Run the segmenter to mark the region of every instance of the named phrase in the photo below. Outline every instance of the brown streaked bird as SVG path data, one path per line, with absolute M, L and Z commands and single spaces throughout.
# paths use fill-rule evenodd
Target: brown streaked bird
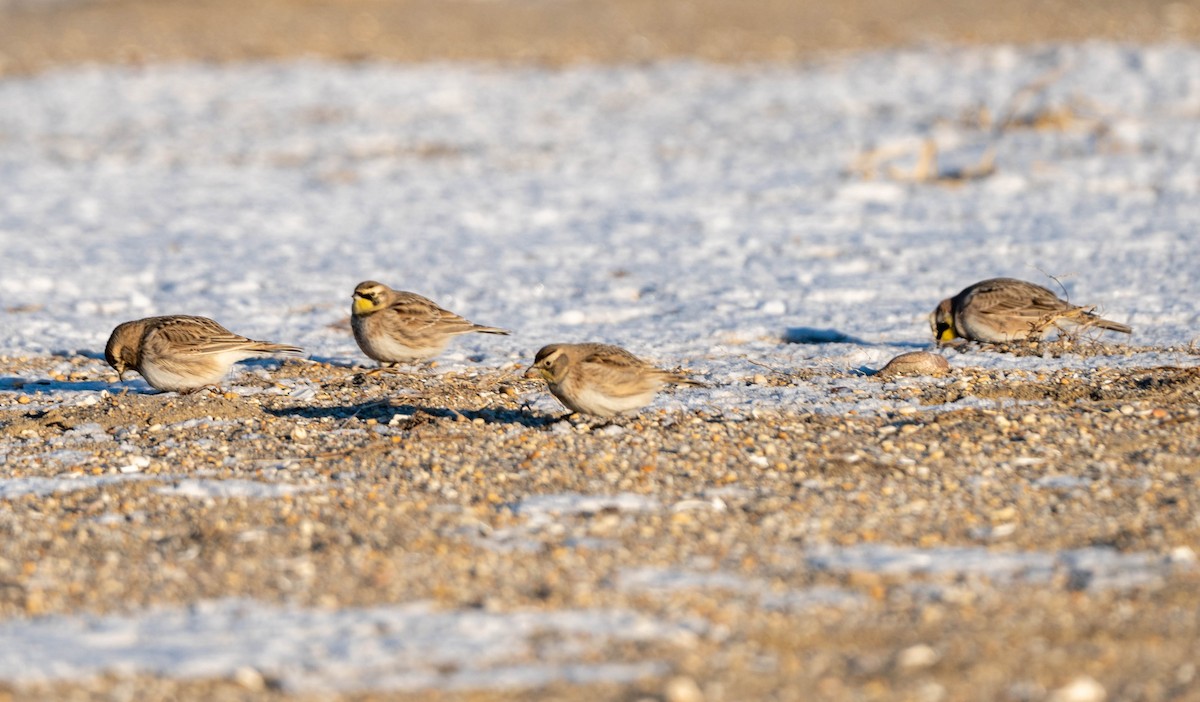
M 1133 331 L 1129 326 L 1103 318 L 1093 313 L 1094 307 L 1077 306 L 1061 299 L 1047 288 L 1021 280 L 1006 278 L 995 278 L 976 283 L 966 288 L 953 297 L 941 301 L 929 317 L 931 328 L 939 345 L 958 338 L 991 343 L 1001 343 L 1019 340 L 1042 339 L 1052 330 L 1065 331 L 1070 328 L 1094 327 L 1129 334 Z
M 507 330 L 475 324 L 418 294 L 396 290 L 375 281 L 364 281 L 354 289 L 351 321 L 356 343 L 365 354 L 385 366 L 426 361 L 440 354 L 454 336 L 467 333 L 510 334 Z
M 561 403 L 574 412 L 604 417 L 633 413 L 649 404 L 659 389 L 669 384 L 705 387 L 703 383 L 689 379 L 681 374 L 656 368 L 621 347 L 599 343 L 549 344 L 537 352 L 534 362 L 525 374 L 526 378 L 544 378 L 550 391 Z
M 105 356 L 107 363 L 116 370 L 123 380 L 126 370 L 136 370 L 154 389 L 184 393 L 219 383 L 235 362 L 251 357 L 276 354 L 303 354 L 303 349 L 293 346 L 254 340 L 232 333 L 214 320 L 200 316 L 168 315 L 141 319 L 122 323 L 114 329 L 106 345 Z

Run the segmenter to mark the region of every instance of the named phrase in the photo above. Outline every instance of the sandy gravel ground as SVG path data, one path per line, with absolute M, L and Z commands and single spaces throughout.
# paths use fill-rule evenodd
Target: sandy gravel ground
M 160 0 L 8 0 L 0 6 L 0 72 L 25 72 L 88 61 L 132 63 L 189 59 L 225 61 L 309 55 L 351 60 L 382 59 L 413 61 L 460 59 L 559 63 L 585 61 L 636 61 L 685 56 L 723 61 L 796 60 L 820 51 L 872 49 L 932 41 L 972 43 L 1071 41 L 1100 38 L 1128 41 L 1194 41 L 1200 38 L 1200 0 L 1009 0 L 854 0 L 846 2 L 817 2 L 806 0 L 452 0 Z
M 608 661 L 649 656 L 669 661 L 672 674 L 630 686 L 552 687 L 516 694 L 462 694 L 461 699 L 899 699 L 1042 699 L 1083 676 L 1099 682 L 1110 699 L 1196 699 L 1195 652 L 1200 644 L 1200 575 L 1191 546 L 1200 543 L 1195 456 L 1200 455 L 1200 371 L 1193 367 L 1044 375 L 973 371 L 966 353 L 948 377 L 879 381 L 882 398 L 945 407 L 943 411 L 900 410 L 876 418 L 795 412 L 747 415 L 652 413 L 609 427 L 558 421 L 522 406 L 539 387 L 511 370 L 447 374 L 363 375 L 363 370 L 289 361 L 269 380 L 243 374 L 238 385 L 267 391 L 298 377 L 318 383 L 321 391 L 303 401 L 271 394 L 113 395 L 91 406 L 38 410 L 40 387 L 87 387 L 113 378 L 99 360 L 65 359 L 3 359 L 7 370 L 43 369 L 47 379 L 0 392 L 7 474 L 27 477 L 60 475 L 62 465 L 40 459 L 48 445 L 83 453 L 70 467 L 82 475 L 119 476 L 137 455 L 137 479 L 47 496 L 15 496 L 1 513 L 0 616 L 137 611 L 147 606 L 231 596 L 332 608 L 425 600 L 447 607 L 501 611 L 618 606 L 703 622 L 708 634 L 688 644 L 604 650 Z M 845 552 L 880 542 L 926 549 L 986 547 L 1000 554 L 1098 548 L 1114 554 L 1152 554 L 1154 564 L 1131 579 L 1082 568 L 1058 569 L 1046 580 L 1001 582 L 971 572 L 893 573 L 866 566 L 812 567 L 812 550 L 832 546 Z M 267 680 L 169 682 L 111 677 L 85 686 L 17 688 L 16 696 L 120 696 L 123 689 L 232 699 L 281 695 Z M 531 526 L 520 505 L 537 494 L 641 495 L 662 505 L 647 511 L 610 507 L 561 516 L 554 528 Z M 191 498 L 163 487 L 187 488 L 195 479 L 256 481 L 299 488 L 282 498 Z M 637 574 L 656 567 L 733 577 L 763 588 L 754 595 L 733 584 L 676 588 L 637 585 Z M 778 607 L 761 607 L 766 592 L 786 598 L 831 588 L 841 597 Z M 811 373 L 748 375 L 745 383 L 804 384 Z M 957 402 L 1037 399 L 1038 404 L 953 409 Z

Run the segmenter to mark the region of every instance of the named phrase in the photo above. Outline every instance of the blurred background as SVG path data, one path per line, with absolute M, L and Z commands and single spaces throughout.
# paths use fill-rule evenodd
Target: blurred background
M 1133 42 L 1194 41 L 1200 38 L 1200 0 L 840 0 L 831 3 L 808 0 L 253 0 L 0 0 L 0 75 L 28 74 L 58 65 L 91 62 L 131 64 L 181 60 L 224 61 L 309 56 L 348 60 L 482 60 L 559 64 L 583 62 L 626 62 L 685 56 L 720 61 L 797 60 L 821 51 L 871 49 L 923 43 L 1030 43 L 1098 38 Z

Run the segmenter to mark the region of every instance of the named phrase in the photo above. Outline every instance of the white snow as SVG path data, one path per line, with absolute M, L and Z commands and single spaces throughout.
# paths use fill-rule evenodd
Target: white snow
M 660 403 L 725 407 L 828 403 L 822 390 L 722 384 L 770 367 L 877 368 L 895 353 L 930 345 L 926 317 L 938 300 L 981 278 L 1011 274 L 1056 288 L 1135 328 L 1134 343 L 1181 346 L 1198 339 L 1200 182 L 1200 48 L 1088 44 L 1037 48 L 927 49 L 834 57 L 804 65 L 730 67 L 691 63 L 551 70 L 463 65 L 333 65 L 314 62 L 75 69 L 0 82 L 0 241 L 7 270 L 0 280 L 0 354 L 38 354 L 56 350 L 98 352 L 115 323 L 144 315 L 181 312 L 209 315 L 246 335 L 301 344 L 319 359 L 366 362 L 344 328 L 352 286 L 369 277 L 425 294 L 475 320 L 514 329 L 512 336 L 459 338 L 442 360 L 444 368 L 523 362 L 545 342 L 595 339 L 616 342 L 667 366 L 684 365 L 719 384 L 712 392 L 682 391 Z M 946 167 L 972 161 L 990 143 L 996 146 L 997 175 L 957 186 L 868 179 L 854 169 L 868 150 L 903 150 L 902 168 L 924 138 L 935 138 Z M 952 358 L 953 363 L 1020 369 L 1195 363 L 1191 354 L 1147 353 L 1126 357 L 1036 359 L 977 353 Z M 1015 106 L 1018 119 L 1069 108 L 1078 119 L 1065 129 L 993 131 L 976 126 L 981 108 L 1002 116 Z M 1043 93 L 1014 101 L 1023 87 L 1061 70 Z
M 0 622 L 0 679 L 25 684 L 43 681 L 94 677 L 104 673 L 151 674 L 176 678 L 234 678 L 249 669 L 293 692 L 536 687 L 558 681 L 580 683 L 598 681 L 621 682 L 665 674 L 668 665 L 652 659 L 625 662 L 592 660 L 611 642 L 659 642 L 686 647 L 703 629 L 701 623 L 668 623 L 626 610 L 575 610 L 499 613 L 471 610 L 441 611 L 423 603 L 337 610 L 307 609 L 232 599 L 200 602 L 186 608 L 157 608 L 131 615 L 48 617 Z
M 1047 584 L 1057 575 L 1075 589 L 1126 589 L 1158 585 L 1174 571 L 1186 571 L 1194 568 L 1194 554 L 1184 551 L 1164 555 L 1150 552 L 1120 552 L 1110 548 L 1088 548 L 1057 552 L 997 550 L 978 547 L 915 548 L 883 544 L 864 544 L 846 547 L 827 545 L 810 547 L 799 554 L 800 559 L 810 571 L 839 574 L 868 573 L 904 578 L 908 589 L 920 593 L 936 592 L 930 584 L 960 582 L 968 578 L 996 588 L 1014 584 Z M 813 607 L 851 608 L 864 606 L 866 597 L 848 588 L 825 586 L 783 588 L 765 579 L 748 577 L 728 571 L 649 566 L 622 570 L 617 586 L 624 590 L 668 594 L 684 591 L 718 591 L 727 595 L 756 598 L 762 607 L 798 609 Z
M 867 598 L 863 595 L 842 587 L 821 586 L 791 589 L 780 591 L 765 580 L 745 577 L 734 573 L 720 571 L 702 572 L 684 569 L 645 567 L 621 572 L 618 586 L 625 590 L 668 595 L 683 591 L 715 591 L 727 595 L 753 597 L 762 608 L 793 610 L 828 608 L 845 609 L 860 608 L 867 605 Z
M 524 522 L 510 527 L 494 530 L 477 525 L 468 525 L 459 531 L 484 548 L 506 552 L 515 550 L 537 552 L 547 539 L 557 539 L 564 533 L 564 523 L 572 518 L 589 519 L 600 515 L 649 513 L 659 511 L 661 506 L 658 500 L 648 496 L 631 493 L 620 493 L 613 495 L 572 493 L 532 495 L 507 507 L 515 514 L 524 518 Z M 567 539 L 572 546 L 590 548 L 598 550 L 614 548 L 617 544 L 608 540 L 588 537 L 572 538 Z
M 651 497 L 632 493 L 620 493 L 611 496 L 599 495 L 587 495 L 575 493 L 533 495 L 512 506 L 514 513 L 536 522 L 544 522 L 547 518 L 578 515 L 589 515 L 605 512 L 618 512 L 629 513 L 657 511 L 660 507 L 659 501 Z
M 129 473 L 98 475 L 90 475 L 69 473 L 50 477 L 33 476 L 13 478 L 0 478 L 0 500 L 9 500 L 29 496 L 45 497 L 54 494 L 106 486 L 116 483 L 141 480 L 162 480 L 163 476 Z
M 169 485 L 156 488 L 155 492 L 165 495 L 202 499 L 225 498 L 246 498 L 261 499 L 285 496 L 312 489 L 311 487 L 288 484 L 235 479 L 200 479 L 188 478 L 178 480 Z
M 845 548 L 829 546 L 809 548 L 804 558 L 809 567 L 838 573 L 853 572 L 869 572 L 903 577 L 924 576 L 955 580 L 965 577 L 983 578 L 1002 584 L 1006 582 L 1045 583 L 1057 574 L 1063 575 L 1077 588 L 1128 588 L 1157 583 L 1174 570 L 1188 570 L 1194 565 L 1186 557 L 1145 552 L 1121 552 L 1110 548 L 1096 547 L 1055 552 L 1007 551 L 977 547 L 916 548 L 882 544 L 864 544 Z
M 98 367 L 110 329 L 125 319 L 172 312 L 207 315 L 248 336 L 302 345 L 318 360 L 366 364 L 345 325 L 354 284 L 369 278 L 421 293 L 478 322 L 513 329 L 512 335 L 458 338 L 441 360 L 440 369 L 525 365 L 545 342 L 593 340 L 618 343 L 665 366 L 683 366 L 715 386 L 662 396 L 657 405 L 723 411 L 729 422 L 779 407 L 866 414 L 890 408 L 873 378 L 820 377 L 785 389 L 744 382 L 757 374 L 811 367 L 836 371 L 878 367 L 898 353 L 932 345 L 926 317 L 939 300 L 982 278 L 1011 275 L 1041 283 L 1136 329 L 1131 343 L 1177 349 L 1106 357 L 1021 358 L 993 353 L 950 354 L 950 363 L 1027 373 L 1066 368 L 1196 365 L 1186 347 L 1200 338 L 1200 47 L 1088 45 L 919 49 L 830 57 L 804 64 L 728 67 L 689 62 L 557 70 L 466 65 L 345 65 L 314 62 L 69 69 L 0 83 L 0 355 L 88 354 Z M 106 617 L 58 616 L 0 621 L 0 680 L 22 682 L 134 671 L 178 677 L 265 675 L 302 690 L 527 687 L 555 681 L 626 680 L 665 672 L 656 660 L 594 662 L 608 641 L 661 641 L 687 646 L 697 627 L 623 611 L 441 612 L 422 605 L 328 611 L 224 600 Z M 797 552 L 802 568 L 838 574 L 865 570 L 926 585 L 967 579 L 1018 585 L 1062 576 L 1080 588 L 1134 587 L 1156 582 L 1195 559 L 1097 549 L 1051 553 L 868 545 Z M 477 539 L 493 548 L 537 548 L 570 521 L 600 514 L 726 508 L 716 491 L 671 506 L 640 495 L 555 495 L 512 506 L 524 523 Z M 764 607 L 855 606 L 854 592 L 821 588 L 786 590 L 719 572 L 664 569 L 627 570 L 622 585 L 653 591 L 711 587 L 760 598 Z M 141 479 L 171 479 L 173 494 L 198 498 L 275 496 L 284 484 L 134 474 L 9 478 L 0 483 L 0 500 Z M 969 167 L 995 146 L 996 174 L 961 184 L 911 183 L 887 175 L 887 168 L 911 169 L 924 139 L 935 140 L 944 169 Z M 0 391 L 34 396 L 26 410 L 97 401 L 106 386 L 8 373 Z M 1017 122 L 1052 110 L 1076 116 L 1064 129 L 990 129 L 977 118 L 1014 109 Z M 64 433 L 45 463 L 74 463 L 76 444 L 115 440 L 96 425 Z M 1080 489 L 1086 479 L 1049 473 L 1033 484 L 1048 491 Z M 309 381 L 280 378 L 276 391 L 302 399 L 317 391 Z M 892 154 L 869 179 L 860 169 L 868 152 Z M 268 363 L 241 365 L 241 373 L 267 374 Z M 557 411 L 556 402 L 540 392 L 535 406 Z M 1021 89 L 1053 74 L 1043 93 Z
M 14 499 L 30 495 L 41 497 L 53 494 L 103 487 L 129 481 L 144 481 L 165 482 L 170 484 L 153 489 L 158 494 L 199 499 L 232 498 L 255 499 L 267 499 L 289 495 L 313 489 L 307 486 L 236 479 L 183 478 L 177 475 L 147 474 L 137 472 L 142 467 L 133 462 L 118 468 L 122 472 L 115 474 L 92 475 L 68 473 L 47 477 L 43 476 L 9 477 L 0 478 L 0 500 Z

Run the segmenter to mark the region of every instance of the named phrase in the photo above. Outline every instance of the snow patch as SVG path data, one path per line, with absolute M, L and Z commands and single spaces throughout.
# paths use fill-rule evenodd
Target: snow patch
M 399 691 L 532 688 L 553 683 L 625 682 L 669 673 L 669 666 L 652 658 L 632 661 L 595 660 L 610 644 L 633 642 L 688 647 L 703 631 L 702 625 L 669 623 L 626 610 L 577 610 L 495 613 L 473 610 L 439 611 L 425 604 L 327 610 L 284 607 L 251 601 L 228 599 L 202 602 L 183 608 L 158 608 L 130 615 L 90 616 L 56 616 L 0 622 L 0 679 L 18 684 L 81 679 L 112 673 L 123 675 L 145 674 L 174 678 L 234 678 L 249 669 L 293 692 Z

